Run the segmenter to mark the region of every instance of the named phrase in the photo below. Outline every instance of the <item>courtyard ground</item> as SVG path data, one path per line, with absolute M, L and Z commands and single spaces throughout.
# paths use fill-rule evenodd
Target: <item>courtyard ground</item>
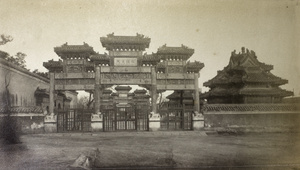
M 128 132 L 76 133 L 36 134 L 29 134 L 21 136 L 22 144 L 12 145 L 1 145 L 0 156 L 0 169 L 72 169 L 70 166 L 76 159 L 81 154 L 87 155 L 98 148 L 100 152 L 99 155 L 100 159 L 95 163 L 96 169 L 167 169 L 171 168 L 184 169 L 192 168 L 197 169 L 284 169 L 300 170 L 300 134 L 296 133 L 258 133 L 234 135 L 222 134 L 212 134 L 208 135 L 204 132 L 194 131 L 176 132 Z

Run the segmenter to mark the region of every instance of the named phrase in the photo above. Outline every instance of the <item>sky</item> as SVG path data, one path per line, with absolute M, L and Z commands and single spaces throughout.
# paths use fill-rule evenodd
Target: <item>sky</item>
M 28 68 L 32 70 L 47 71 L 41 64 L 51 59 L 58 60 L 59 58 L 54 51 L 54 47 L 59 46 L 67 42 L 74 45 L 86 43 L 93 47 L 96 52 L 102 53 L 106 52 L 100 42 L 100 38 L 112 32 L 116 35 L 135 35 L 139 33 L 151 38 L 150 47 L 145 51 L 149 53 L 156 52 L 159 47 L 165 44 L 169 46 L 179 46 L 183 44 L 196 50 L 190 61 L 196 60 L 204 63 L 205 67 L 200 72 L 199 86 L 205 91 L 209 90 L 203 87 L 203 83 L 216 76 L 218 70 L 222 70 L 228 63 L 232 50 L 241 51 L 241 46 L 256 52 L 259 61 L 269 64 L 274 65 L 273 74 L 289 81 L 288 85 L 280 86 L 284 89 L 294 91 L 295 95 L 300 95 L 300 50 L 299 46 L 300 32 L 300 16 L 299 1 L 295 0 L 122 0 L 26 0 L 22 1 L 14 0 L 1 0 L 0 5 L 0 34 L 11 35 L 15 40 L 0 47 L 0 50 L 5 51 L 12 55 L 21 52 L 27 54 L 26 60 Z

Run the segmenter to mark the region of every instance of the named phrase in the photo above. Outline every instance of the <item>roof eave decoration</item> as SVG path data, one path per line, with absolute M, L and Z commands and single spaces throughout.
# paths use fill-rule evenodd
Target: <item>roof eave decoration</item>
M 194 49 L 192 49 L 184 45 L 181 45 L 181 47 L 168 47 L 166 44 L 158 48 L 157 53 L 159 55 L 163 55 L 167 54 L 168 56 L 168 54 L 175 55 L 185 55 L 189 57 L 193 55 L 194 53 Z
M 186 64 L 187 68 L 187 71 L 191 71 L 198 72 L 205 66 L 204 63 L 203 63 L 196 61 L 194 62 L 187 62 L 187 66 Z
M 100 41 L 101 41 L 103 47 L 109 47 L 110 45 L 114 46 L 123 44 L 126 45 L 139 45 L 144 47 L 145 48 L 149 48 L 149 46 L 151 39 L 147 37 L 143 36 L 145 35 L 139 34 L 137 32 L 136 36 L 115 36 L 114 33 L 110 33 L 112 34 L 108 34 L 107 37 L 100 37 Z
M 69 53 L 80 53 L 95 54 L 95 50 L 94 52 L 93 47 L 89 46 L 88 44 L 84 42 L 83 45 L 68 45 L 68 43 L 66 43 L 59 47 L 54 47 L 54 51 L 58 54 L 57 55 L 61 56 L 62 54 Z
M 95 54 L 90 56 L 90 60 L 93 61 L 109 61 L 110 60 L 109 56 L 105 53 L 106 54 Z
M 57 61 L 55 61 L 52 59 L 53 60 L 48 60 L 48 62 L 43 62 L 43 66 L 49 70 L 49 71 L 62 70 L 63 68 L 63 64 L 61 60 Z

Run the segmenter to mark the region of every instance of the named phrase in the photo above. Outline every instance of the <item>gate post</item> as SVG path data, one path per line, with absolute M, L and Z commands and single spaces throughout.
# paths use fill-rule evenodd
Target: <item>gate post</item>
M 49 97 L 49 114 L 54 114 L 54 92 L 55 88 L 54 85 L 55 81 L 54 83 L 55 79 L 55 73 L 53 72 L 48 73 L 51 75 L 49 75 L 50 77 L 50 82 Z
M 98 66 L 96 67 L 95 76 L 95 80 L 94 95 L 95 104 L 94 109 L 95 109 L 94 114 L 96 114 L 100 113 L 100 103 L 101 105 L 100 100 L 101 87 L 100 82 L 100 67 Z
M 195 96 L 194 100 L 194 104 L 195 110 L 196 112 L 200 113 L 200 105 L 199 90 L 198 83 L 199 73 L 195 73 L 194 76 L 194 84 L 195 92 L 194 90 L 195 95 L 193 96 Z
M 46 133 L 53 133 L 57 132 L 57 117 L 54 113 L 54 100 L 55 82 L 55 73 L 53 72 L 49 72 L 50 80 L 49 97 L 49 115 L 46 115 L 44 118 L 44 129 Z
M 91 115 L 91 130 L 94 131 L 103 131 L 103 116 L 100 111 L 101 99 L 100 100 L 101 91 L 100 74 L 100 67 L 98 66 L 96 66 L 95 75 L 95 80 L 94 95 L 94 99 L 95 103 L 94 108 L 94 114 Z
M 156 72 L 154 67 L 152 67 L 151 70 L 151 79 L 152 77 L 151 86 L 151 93 L 152 107 L 152 111 L 155 115 L 157 112 L 157 106 L 156 102 L 157 98 L 157 91 Z

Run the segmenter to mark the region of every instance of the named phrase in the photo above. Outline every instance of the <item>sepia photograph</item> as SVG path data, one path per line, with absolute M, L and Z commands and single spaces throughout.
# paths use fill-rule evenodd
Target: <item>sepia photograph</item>
M 238 169 L 257 170 L 300 170 L 300 0 L 86 0 L 1 0 L 0 5 L 0 169 L 14 170 L 51 169 L 87 170 L 100 169 L 180 169 L 234 170 Z

